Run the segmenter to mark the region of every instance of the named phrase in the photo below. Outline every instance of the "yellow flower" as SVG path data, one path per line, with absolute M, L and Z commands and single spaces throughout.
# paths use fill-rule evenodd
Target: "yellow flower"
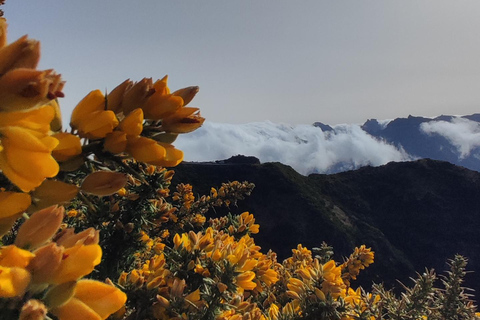
M 20 296 L 24 294 L 30 282 L 31 276 L 29 272 L 25 268 L 35 256 L 28 251 L 20 249 L 14 245 L 0 247 L 0 298 L 6 298 Z
M 22 296 L 25 292 L 30 282 L 31 276 L 29 272 L 22 268 L 16 267 L 6 267 L 0 266 L 0 298 L 9 298 L 18 296 Z
M 253 290 L 257 286 L 255 282 L 251 281 L 255 278 L 255 273 L 251 271 L 246 271 L 236 276 L 237 292 L 238 290 L 241 294 L 244 290 Z
M 149 119 L 158 120 L 163 118 L 174 113 L 181 108 L 185 104 L 183 99 L 180 95 L 170 94 L 170 91 L 167 85 L 168 76 L 161 79 L 156 81 L 153 85 L 155 92 L 150 96 L 148 98 L 142 107 L 145 113 L 145 118 Z M 188 96 L 187 91 L 183 95 Z M 189 98 L 191 100 L 195 94 Z M 197 89 L 198 92 L 198 86 Z
M 105 139 L 104 148 L 108 151 L 115 154 L 119 153 L 124 152 L 127 146 L 127 141 L 133 139 L 141 134 L 143 127 L 143 113 L 142 109 L 138 108 L 133 111 L 121 121 L 116 130 L 108 134 Z
M 0 128 L 1 142 L 3 149 L 0 153 L 0 168 L 10 181 L 19 187 L 22 191 L 26 192 L 30 191 L 41 184 L 45 178 L 56 176 L 59 170 L 58 164 L 51 155 L 52 150 L 57 146 L 59 140 L 34 131 L 20 127 L 15 127 L 12 126 Z
M 200 116 L 199 109 L 190 107 L 183 107 L 173 114 L 167 116 L 162 119 L 162 129 L 167 132 L 178 133 L 187 133 L 193 131 L 197 129 L 202 125 L 205 120 L 204 118 Z
M 66 161 L 82 153 L 82 148 L 80 139 L 78 136 L 68 133 L 64 132 L 60 132 L 52 136 L 59 141 L 59 143 L 52 152 L 52 154 L 57 161 Z
M 126 133 L 127 137 L 130 136 L 138 136 L 142 133 L 143 129 L 143 122 L 144 118 L 142 109 L 138 108 L 129 113 L 129 115 L 124 118 L 119 125 L 118 129 Z
M 24 250 L 14 245 L 10 245 L 8 246 L 4 246 L 0 248 L 0 266 L 7 267 L 16 267 L 23 268 L 27 267 L 30 262 L 34 257 L 34 254 L 26 250 Z
M 99 139 L 103 138 L 115 128 L 119 123 L 113 111 L 109 110 L 104 110 L 105 106 L 105 98 L 103 94 L 100 90 L 95 90 L 91 92 L 77 104 L 72 113 L 70 125 L 74 128 L 78 130 L 80 136 L 89 139 Z
M 58 284 L 76 280 L 92 272 L 96 265 L 100 264 L 102 253 L 102 249 L 98 244 L 88 245 L 81 244 L 65 249 L 60 265 L 55 273 L 51 282 Z
M 113 286 L 98 281 L 82 279 L 78 282 L 75 288 L 75 292 L 72 298 L 66 303 L 52 310 L 52 313 L 60 319 L 58 320 L 75 320 L 104 319 L 108 318 L 113 313 L 120 309 L 126 302 L 126 295 L 121 291 Z
M 176 166 L 182 162 L 183 160 L 183 155 L 184 157 L 183 151 L 180 150 L 169 144 L 165 143 L 158 142 L 158 144 L 164 148 L 166 152 L 164 159 L 155 162 L 155 165 L 157 165 L 165 167 L 172 167 Z
M 107 135 L 105 140 L 104 147 L 107 151 L 114 153 L 120 153 L 125 151 L 136 160 L 158 166 L 170 167 L 178 165 L 183 159 L 183 152 L 166 143 L 162 143 L 146 137 L 140 136 L 143 130 L 143 123 L 144 119 L 142 109 L 138 108 L 129 113 L 121 122 L 115 131 Z
M 166 149 L 153 140 L 145 137 L 137 136 L 127 140 L 126 152 L 138 161 L 143 162 L 154 165 L 161 165 L 162 161 L 164 161 L 166 154 Z
M 0 218 L 6 218 L 11 217 L 23 212 L 27 209 L 31 202 L 31 198 L 29 194 L 3 191 L 4 192 L 0 192 Z
M 0 118 L 0 128 L 5 127 L 11 126 L 20 127 L 34 131 L 38 133 L 47 134 L 49 133 L 51 121 L 54 119 L 55 115 L 54 105 L 49 104 L 38 108 L 20 111 L 2 112 Z

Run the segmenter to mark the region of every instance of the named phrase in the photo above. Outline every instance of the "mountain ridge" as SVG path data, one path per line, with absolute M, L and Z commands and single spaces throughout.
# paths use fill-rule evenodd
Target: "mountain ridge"
M 469 270 L 475 271 L 467 280 L 467 286 L 480 290 L 480 239 L 477 231 L 480 221 L 478 210 L 480 206 L 480 173 L 445 162 L 427 159 L 408 162 L 394 162 L 378 167 L 367 166 L 359 169 L 335 174 L 312 174 L 308 176 L 301 175 L 290 167 L 279 163 L 239 163 L 240 157 L 235 161 L 216 163 L 183 163 L 178 166 L 172 183 L 190 183 L 195 193 L 208 194 L 210 187 L 219 187 L 222 182 L 248 180 L 256 185 L 252 195 L 229 209 L 218 209 L 210 215 L 220 215 L 230 212 L 237 214 L 247 210 L 253 213 L 260 226 L 260 233 L 255 236 L 256 242 L 264 249 L 271 249 L 278 253 L 280 260 L 290 255 L 299 242 L 309 248 L 320 246 L 323 241 L 333 246 L 339 260 L 351 253 L 355 246 L 366 244 L 376 252 L 376 262 L 360 276 L 358 284 L 368 285 L 373 281 L 378 282 L 382 281 L 389 286 L 398 286 L 396 279 L 408 284 L 408 279 L 426 268 L 435 268 L 439 273 L 446 268 L 445 261 L 458 252 L 469 258 Z

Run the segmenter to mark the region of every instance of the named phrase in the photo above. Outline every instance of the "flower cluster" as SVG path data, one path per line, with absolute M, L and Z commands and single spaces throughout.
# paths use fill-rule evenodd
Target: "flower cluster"
M 121 166 L 128 168 L 124 161 L 129 158 L 156 165 L 175 166 L 183 159 L 183 153 L 171 145 L 177 134 L 193 131 L 204 123 L 196 108 L 185 107 L 198 91 L 197 87 L 185 88 L 170 94 L 165 78 L 154 83 L 149 78 L 134 84 L 127 80 L 105 97 L 98 90 L 90 93 L 78 104 L 71 117 L 71 133 L 62 131 L 61 115 L 57 99 L 63 97 L 64 81 L 52 70 L 36 70 L 40 55 L 40 43 L 25 36 L 7 45 L 7 24 L 4 18 L 0 19 L 0 235 L 0 307 L 2 319 L 105 319 L 122 308 L 128 297 L 109 280 L 102 281 L 86 279 L 100 263 L 104 254 L 99 228 L 71 223 L 72 217 L 82 216 L 81 208 L 99 212 L 88 198 L 102 199 L 121 192 L 127 183 L 128 176 L 118 170 Z M 67 215 L 62 205 L 70 206 Z M 148 116 L 144 120 L 143 111 Z

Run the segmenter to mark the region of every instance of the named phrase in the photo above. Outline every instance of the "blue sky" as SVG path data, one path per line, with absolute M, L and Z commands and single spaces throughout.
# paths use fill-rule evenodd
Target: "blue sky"
M 9 41 L 25 34 L 42 42 L 41 68 L 55 68 L 67 81 L 62 107 L 67 115 L 83 96 L 95 88 L 110 90 L 125 79 L 139 80 L 144 77 L 160 78 L 168 73 L 170 87 L 174 89 L 197 84 L 201 90 L 191 105 L 201 108 L 203 114 L 211 122 L 242 123 L 268 120 L 281 123 L 306 124 L 319 121 L 330 124 L 347 123 L 362 123 L 369 118 L 385 119 L 412 115 L 433 116 L 444 114 L 464 115 L 478 112 L 480 103 L 480 5 L 480 1 L 408 0 L 397 1 L 321 0 L 289 1 L 282 0 L 242 1 L 85 0 L 81 1 L 47 0 L 7 0 L 4 10 L 9 24 Z

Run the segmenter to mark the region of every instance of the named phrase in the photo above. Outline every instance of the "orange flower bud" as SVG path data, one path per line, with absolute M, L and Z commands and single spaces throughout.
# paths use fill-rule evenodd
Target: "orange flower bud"
M 81 186 L 81 190 L 85 192 L 99 196 L 105 196 L 110 195 L 115 193 L 126 185 L 127 181 L 127 176 L 122 173 L 110 171 L 98 171 L 88 175 L 84 180 Z
M 33 203 L 30 209 L 34 211 L 46 208 L 53 205 L 66 203 L 74 198 L 77 194 L 79 189 L 77 186 L 60 181 L 54 180 L 45 180 L 40 186 L 33 191 Z
M 15 245 L 22 248 L 35 249 L 42 245 L 53 237 L 52 236 L 57 232 L 64 217 L 64 208 L 55 205 L 36 212 L 20 226 L 15 241 Z
M 35 69 L 39 61 L 40 55 L 40 42 L 30 39 L 25 35 L 20 38 L 14 42 L 0 49 L 0 74 L 4 74 L 13 69 L 18 68 L 28 68 Z
M 152 84 L 152 78 L 145 78 L 140 81 L 134 84 L 130 89 L 125 92 L 122 103 L 122 107 L 124 115 L 128 115 L 132 111 L 137 108 L 142 108 L 144 103 L 148 98 L 154 91 Z
M 128 79 L 122 83 L 112 90 L 107 96 L 107 110 L 111 110 L 116 114 L 121 112 L 122 102 L 126 91 L 130 90 L 133 85 L 132 81 Z
M 79 233 L 75 234 L 73 228 L 69 228 L 62 231 L 59 236 L 55 241 L 59 245 L 64 246 L 62 247 L 68 248 L 72 247 L 76 245 L 85 245 L 98 244 L 99 240 L 99 231 L 91 227 Z
M 197 86 L 190 86 L 192 87 L 188 87 L 181 89 L 180 89 L 172 93 L 172 95 L 181 97 L 183 100 L 183 106 L 186 106 L 195 96 L 199 91 L 199 87 Z
M 201 117 L 198 108 L 184 107 L 173 114 L 162 119 L 162 129 L 167 132 L 180 133 L 187 133 L 195 130 L 200 127 L 203 123 L 205 119 Z
M 60 75 L 56 75 L 52 70 L 41 71 L 30 69 L 19 68 L 9 71 L 0 78 L 0 111 L 8 111 L 23 110 L 48 103 L 51 99 L 49 93 L 60 91 L 63 86 Z

